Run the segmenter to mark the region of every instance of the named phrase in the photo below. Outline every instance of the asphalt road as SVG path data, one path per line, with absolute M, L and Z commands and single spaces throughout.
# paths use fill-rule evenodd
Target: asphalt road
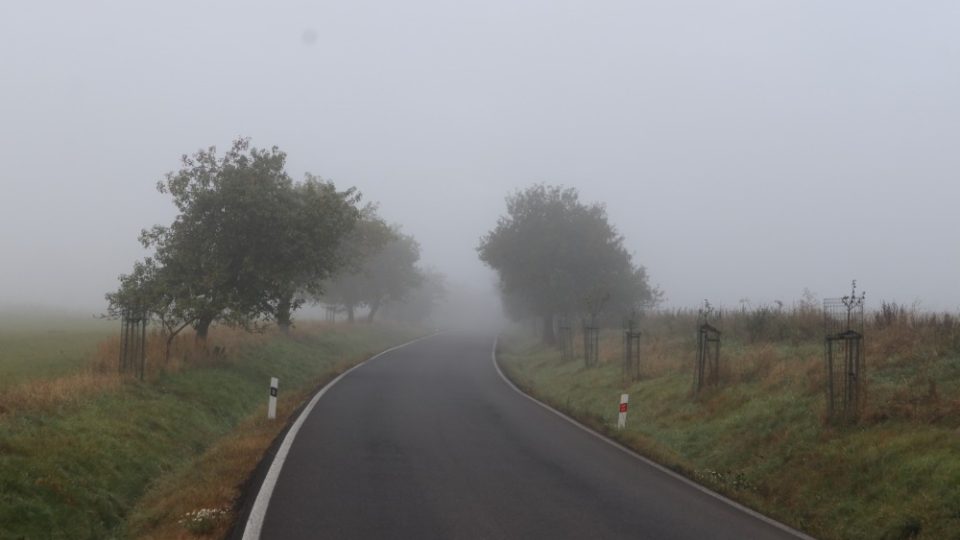
M 414 539 L 562 539 L 624 538 L 743 539 L 792 538 L 797 537 L 698 489 L 618 449 L 520 395 L 499 376 L 491 361 L 492 338 L 445 334 L 426 339 L 381 356 L 351 372 L 327 392 L 304 421 L 280 471 L 262 522 L 263 539 L 409 538 Z M 619 396 L 611 396 L 612 415 Z

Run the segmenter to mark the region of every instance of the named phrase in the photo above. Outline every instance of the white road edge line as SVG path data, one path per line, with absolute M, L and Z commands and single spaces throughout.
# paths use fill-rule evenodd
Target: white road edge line
M 338 382 L 353 371 L 382 356 L 396 350 L 440 334 L 436 333 L 421 337 L 385 350 L 365 360 L 342 373 L 317 392 L 298 416 L 287 432 L 271 464 L 261 485 L 245 525 L 242 540 L 259 540 L 271 497 L 280 473 L 290 449 L 299 430 L 321 397 Z
M 611 439 L 591 429 L 578 421 L 519 389 L 503 372 L 498 364 L 496 351 L 499 340 L 499 336 L 493 340 L 492 363 L 502 380 L 511 388 L 522 396 L 536 404 L 604 442 L 683 483 L 699 491 L 731 506 L 755 518 L 796 537 L 805 540 L 816 540 L 815 538 L 766 516 L 709 489 L 647 458 Z

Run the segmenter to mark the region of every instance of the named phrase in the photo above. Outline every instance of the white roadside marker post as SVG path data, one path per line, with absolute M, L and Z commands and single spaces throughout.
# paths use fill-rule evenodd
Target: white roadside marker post
M 617 428 L 620 429 L 624 429 L 626 424 L 626 419 L 628 407 L 629 395 L 627 394 L 622 394 L 620 399 L 619 410 L 619 414 Z
M 276 418 L 276 407 L 278 391 L 278 378 L 274 377 L 271 377 L 270 382 L 270 393 L 268 403 L 268 419 L 272 420 Z

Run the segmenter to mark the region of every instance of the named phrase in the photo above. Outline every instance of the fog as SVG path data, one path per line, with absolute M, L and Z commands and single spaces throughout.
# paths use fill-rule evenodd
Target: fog
M 479 291 L 491 291 L 496 277 L 476 259 L 477 240 L 497 222 L 507 194 L 537 181 L 576 187 L 585 201 L 603 201 L 628 246 L 672 306 L 691 306 L 703 300 L 732 307 L 746 297 L 754 304 L 798 298 L 805 286 L 822 297 L 844 295 L 854 277 L 875 305 L 881 298 L 952 311 L 960 307 L 958 231 L 960 223 L 960 3 L 953 1 L 672 1 L 668 2 L 444 1 L 352 2 L 4 2 L 0 16 L 0 308 L 31 304 L 102 312 L 104 295 L 144 252 L 136 239 L 141 228 L 172 221 L 175 207 L 154 188 L 165 172 L 178 169 L 180 155 L 214 144 L 223 151 L 236 136 L 251 136 L 254 146 L 278 146 L 289 154 L 288 171 L 298 180 L 305 170 L 362 191 L 388 221 L 400 224 L 422 244 L 422 262 Z

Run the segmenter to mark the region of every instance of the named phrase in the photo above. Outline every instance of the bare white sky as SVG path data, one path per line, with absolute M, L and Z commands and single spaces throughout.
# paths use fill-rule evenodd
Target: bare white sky
M 507 192 L 540 181 L 578 187 L 587 201 L 603 201 L 636 258 L 666 292 L 671 306 L 692 305 L 705 298 L 733 307 L 743 297 L 756 303 L 797 298 L 805 286 L 825 297 L 844 294 L 855 277 L 875 304 L 882 298 L 952 310 L 960 308 L 960 211 L 960 1 L 825 1 L 442 1 L 240 2 L 234 1 L 88 2 L 40 1 L 0 3 L 0 305 L 41 304 L 102 310 L 102 296 L 143 252 L 136 239 L 140 228 L 171 221 L 174 207 L 154 187 L 164 173 L 177 167 L 179 155 L 213 144 L 224 149 L 235 136 L 250 136 L 257 146 L 277 145 L 290 155 L 289 170 L 296 179 L 307 170 L 346 186 L 355 185 L 422 243 L 424 260 L 461 282 L 491 283 L 474 252 L 479 237 L 495 224 Z

